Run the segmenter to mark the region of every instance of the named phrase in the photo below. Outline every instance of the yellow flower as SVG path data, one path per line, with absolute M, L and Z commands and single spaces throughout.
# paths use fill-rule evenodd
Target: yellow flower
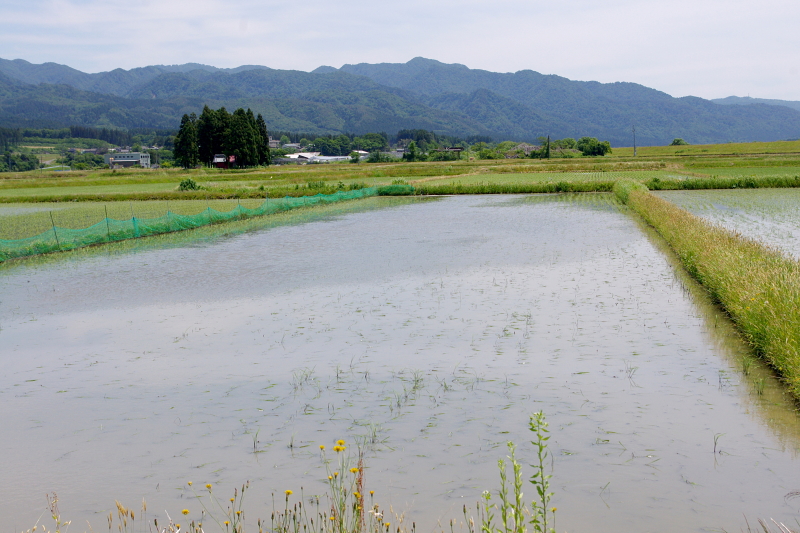
M 343 446 L 345 443 L 345 441 L 343 440 L 337 440 L 337 444 L 341 446 Z
M 192 482 L 190 481 L 186 483 L 190 486 L 192 486 Z
M 360 493 L 356 491 L 357 492 L 353 492 L 353 495 L 357 498 L 361 498 L 361 494 Z
M 328 478 L 330 480 L 334 479 L 333 478 L 333 477 L 329 475 Z
M 235 513 L 237 516 L 242 514 L 240 513 L 243 512 L 239 510 Z
M 391 523 L 387 522 L 384 524 L 387 529 L 389 528 L 390 524 Z
M 224 521 L 224 523 L 226 526 L 230 524 L 230 522 L 228 521 Z
M 331 521 L 335 520 L 335 518 L 336 517 L 332 516 L 330 518 Z
M 319 445 L 320 450 L 324 450 L 325 449 L 325 445 L 321 445 L 323 444 Z
M 370 495 L 374 495 L 374 490 L 370 490 Z
M 346 447 L 344 446 L 340 446 L 339 449 L 339 451 L 345 451 L 346 449 Z
M 189 514 L 189 510 L 187 509 L 183 509 L 182 512 L 183 515 L 187 515 Z
M 556 507 L 553 507 L 551 511 L 554 513 L 558 510 L 557 509 Z
M 358 472 L 358 468 L 356 467 L 352 467 L 350 470 L 351 473 L 356 473 Z
M 293 491 L 289 489 L 288 488 L 285 492 L 285 493 L 288 497 L 289 495 L 293 494 Z
M 230 498 L 230 502 L 234 502 L 236 500 L 234 498 Z
M 206 484 L 205 487 L 209 490 L 213 489 L 212 488 L 212 486 L 209 482 L 209 484 Z
M 339 473 L 340 472 L 334 472 L 334 477 L 338 477 Z

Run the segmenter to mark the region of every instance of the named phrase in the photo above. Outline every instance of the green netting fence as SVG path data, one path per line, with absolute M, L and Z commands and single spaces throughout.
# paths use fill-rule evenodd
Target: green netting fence
M 239 204 L 232 210 L 225 212 L 218 211 L 210 207 L 194 215 L 183 215 L 167 210 L 165 214 L 152 218 L 139 218 L 134 216 L 125 220 L 119 220 L 107 217 L 88 227 L 80 229 L 61 228 L 53 222 L 51 229 L 31 237 L 9 240 L 0 239 L 0 262 L 14 258 L 67 250 L 103 243 L 113 242 L 197 228 L 202 226 L 262 216 L 286 211 L 302 207 L 374 196 L 385 192 L 376 187 L 372 187 L 350 191 L 341 191 L 334 194 L 298 197 L 287 197 L 280 199 L 267 199 L 257 208 L 247 208 Z

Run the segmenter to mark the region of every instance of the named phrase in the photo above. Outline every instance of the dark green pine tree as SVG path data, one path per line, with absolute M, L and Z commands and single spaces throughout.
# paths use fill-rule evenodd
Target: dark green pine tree
M 266 124 L 261 114 L 258 114 L 256 121 L 257 127 L 257 131 L 259 135 L 259 165 L 267 165 L 271 164 L 271 157 L 269 145 L 269 137 Z
M 208 165 L 212 164 L 214 155 L 221 152 L 221 147 L 219 141 L 220 136 L 218 125 L 219 124 L 218 113 L 214 111 L 205 105 L 201 114 L 197 121 L 197 131 L 199 158 L 202 163 Z
M 184 168 L 195 168 L 199 163 L 199 157 L 197 131 L 196 123 L 197 119 L 194 113 L 190 115 L 184 114 L 181 120 L 180 129 L 174 140 L 174 156 L 176 161 Z
M 243 168 L 253 166 L 258 164 L 259 157 L 258 142 L 259 136 L 254 125 L 256 120 L 252 116 L 252 112 L 248 112 L 239 107 L 232 115 L 230 119 L 230 123 L 225 136 L 225 154 L 236 156 L 236 166 Z

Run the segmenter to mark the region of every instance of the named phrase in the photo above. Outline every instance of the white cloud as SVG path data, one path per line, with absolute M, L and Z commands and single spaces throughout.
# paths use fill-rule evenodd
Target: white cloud
M 693 95 L 709 98 L 735 94 L 800 100 L 800 86 L 796 83 L 800 72 L 800 33 L 794 28 L 800 19 L 800 3 L 766 0 L 757 5 L 741 0 L 689 0 L 657 1 L 611 0 L 602 3 L 591 0 L 540 1 L 501 0 L 490 2 L 442 0 L 433 4 L 417 0 L 402 3 L 349 0 L 330 2 L 314 0 L 298 3 L 239 0 L 184 0 L 131 2 L 88 0 L 9 0 L 0 5 L 0 19 L 16 21 L 0 34 L 0 57 L 25 59 L 37 63 L 53 60 L 89 72 L 149 65 L 197 62 L 230 68 L 243 64 L 263 64 L 274 68 L 310 70 L 322 64 L 335 65 L 364 62 L 404 62 L 418 55 L 498 72 L 530 69 L 580 80 L 629 81 L 644 84 L 676 96 Z

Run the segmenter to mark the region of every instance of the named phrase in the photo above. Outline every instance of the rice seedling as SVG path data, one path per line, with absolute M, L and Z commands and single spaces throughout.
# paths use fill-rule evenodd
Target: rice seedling
M 753 362 L 752 358 L 746 356 L 742 358 L 742 371 L 744 375 L 749 375 L 751 367 L 753 363 Z
M 713 450 L 713 454 L 722 453 L 721 448 L 718 452 L 718 447 L 719 439 L 726 434 L 722 433 L 715 433 L 713 437 L 714 443 Z

